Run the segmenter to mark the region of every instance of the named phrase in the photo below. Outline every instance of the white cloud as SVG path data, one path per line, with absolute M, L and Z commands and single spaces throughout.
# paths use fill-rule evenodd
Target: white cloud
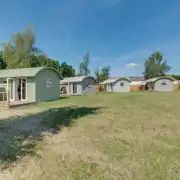
M 135 67 L 139 66 L 139 64 L 133 63 L 129 63 L 124 66 L 127 68 L 137 68 Z
M 110 65 L 111 67 L 111 76 L 141 76 L 143 71 L 144 71 L 144 62 L 147 57 L 152 53 L 157 50 L 160 50 L 163 54 L 167 60 L 169 65 L 172 67 L 171 73 L 173 73 L 180 74 L 179 65 L 180 50 L 179 52 L 180 46 L 180 36 L 175 39 L 177 40 L 173 39 L 170 41 L 166 41 L 161 44 L 154 44 L 146 45 L 146 47 L 141 49 L 136 49 L 132 51 L 126 52 L 119 56 L 114 57 L 110 57 L 96 56 L 91 58 L 93 66 L 101 68 L 104 65 Z
M 148 56 L 151 52 L 149 49 L 139 49 L 137 50 L 132 51 L 122 54 L 119 58 L 118 56 L 117 61 L 122 62 L 120 61 L 126 62 L 124 61 L 129 62 L 134 61 L 134 59 L 139 59 L 137 60 L 141 61 Z

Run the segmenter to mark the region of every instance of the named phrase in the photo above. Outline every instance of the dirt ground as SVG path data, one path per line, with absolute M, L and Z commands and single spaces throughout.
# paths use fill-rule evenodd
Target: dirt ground
M 28 107 L 24 108 L 14 108 L 6 109 L 1 112 L 0 113 L 0 124 L 2 120 L 8 119 L 10 120 L 19 118 L 26 117 L 32 114 L 37 113 L 42 111 L 42 109 L 38 108 L 31 108 L 33 107 L 29 108 Z M 37 118 L 35 119 L 31 119 L 24 121 L 19 121 L 19 123 L 17 123 L 17 120 L 15 123 L 12 121 L 8 124 L 14 128 L 17 128 L 22 130 L 23 131 L 30 130 L 38 125 L 39 123 L 38 119 Z M 17 124 L 16 125 L 16 126 L 13 125 Z
M 34 113 L 39 112 L 43 109 L 32 107 L 31 105 L 30 109 L 27 105 L 26 107 L 12 108 L 1 107 L 0 110 L 0 120 L 3 119 L 9 118 L 12 117 L 20 116 L 24 116 L 30 113 Z

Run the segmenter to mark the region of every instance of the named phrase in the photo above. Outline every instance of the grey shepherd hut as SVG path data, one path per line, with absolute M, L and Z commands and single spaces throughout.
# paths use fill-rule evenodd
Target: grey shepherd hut
M 163 77 L 159 77 L 150 79 L 149 78 L 146 82 L 148 86 L 149 90 L 158 91 L 174 91 L 175 89 L 174 82 L 177 80 L 171 77 L 167 77 L 165 76 Z
M 65 91 L 64 95 L 65 94 L 72 95 L 83 95 L 84 93 L 88 93 L 95 92 L 96 90 L 96 86 L 95 86 L 97 83 L 94 77 L 90 76 L 77 76 L 75 77 L 69 77 L 65 78 L 61 81 L 60 82 L 60 87 L 61 91 Z
M 108 79 L 101 83 L 100 84 L 104 85 L 106 93 L 107 92 L 130 92 L 130 85 L 131 81 L 127 78 L 111 78 L 109 79 Z
M 0 96 L 1 96 L 0 100 L 3 101 L 7 101 L 11 103 L 15 103 L 22 102 L 20 103 L 37 102 L 55 100 L 59 98 L 60 96 L 60 88 L 59 90 L 61 76 L 56 70 L 50 67 L 37 67 L 35 68 L 29 68 L 13 69 L 1 70 L 0 73 Z

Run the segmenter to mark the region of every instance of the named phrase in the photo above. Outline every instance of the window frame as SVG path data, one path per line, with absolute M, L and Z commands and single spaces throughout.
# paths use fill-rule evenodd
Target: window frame
M 44 83 L 45 84 L 45 88 L 52 88 L 53 86 L 53 80 L 51 79 L 46 79 Z
M 124 82 L 120 82 L 120 86 L 123 87 L 124 87 L 125 83 Z
M 164 80 L 163 82 L 162 80 L 161 85 L 166 86 L 167 84 Z

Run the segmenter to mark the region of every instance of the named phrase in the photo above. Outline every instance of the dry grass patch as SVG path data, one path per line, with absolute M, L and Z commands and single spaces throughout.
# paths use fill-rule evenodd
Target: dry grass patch
M 116 94 L 102 94 L 80 97 L 74 97 L 38 106 L 44 109 L 52 107 L 56 107 L 55 114 L 53 109 L 50 113 L 43 118 L 43 126 L 53 128 L 57 125 L 61 127 L 60 132 L 50 136 L 43 136 L 43 141 L 38 142 L 39 148 L 36 148 L 34 156 L 30 157 L 27 156 L 17 164 L 15 168 L 5 170 L 0 173 L 0 179 L 14 180 L 18 179 L 38 179 L 42 180 L 49 179 L 68 179 L 72 180 L 87 179 L 123 179 L 127 180 L 134 179 L 134 180 L 159 179 L 167 180 L 172 179 L 179 179 L 180 175 L 180 120 L 180 113 L 179 111 L 180 93 L 138 93 Z M 62 107 L 66 104 L 68 106 L 64 112 Z

